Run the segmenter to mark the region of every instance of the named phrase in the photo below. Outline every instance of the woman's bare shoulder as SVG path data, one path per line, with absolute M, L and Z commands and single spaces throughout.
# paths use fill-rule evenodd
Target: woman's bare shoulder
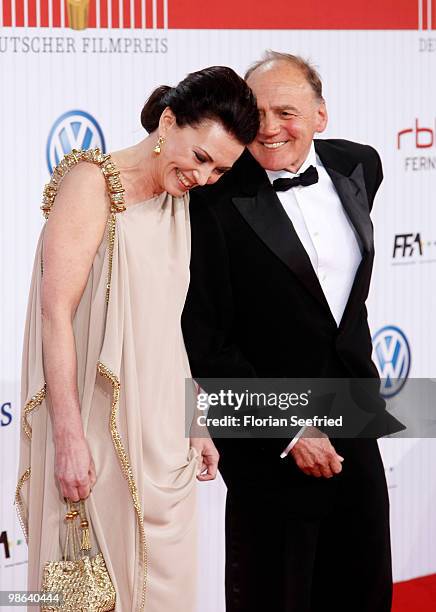
M 68 217 L 70 222 L 92 222 L 93 218 L 99 226 L 106 219 L 110 206 L 105 178 L 100 167 L 96 164 L 85 161 L 80 161 L 65 174 L 58 186 L 56 196 L 49 212 L 49 221 Z
M 61 199 L 70 198 L 77 201 L 79 195 L 86 198 L 101 198 L 105 196 L 107 191 L 105 178 L 99 166 L 90 162 L 82 161 L 72 168 L 69 171 L 63 178 L 58 190 L 57 199 Z

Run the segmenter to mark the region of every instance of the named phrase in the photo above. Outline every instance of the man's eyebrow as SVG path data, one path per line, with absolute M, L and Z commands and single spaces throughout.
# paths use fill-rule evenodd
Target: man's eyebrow
M 278 105 L 280 106 L 275 106 L 274 105 L 273 110 L 286 110 L 297 111 L 299 110 L 295 107 L 291 105 Z

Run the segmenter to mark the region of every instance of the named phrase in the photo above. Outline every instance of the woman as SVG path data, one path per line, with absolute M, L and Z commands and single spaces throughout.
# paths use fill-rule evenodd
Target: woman
M 229 169 L 258 131 L 258 114 L 254 98 L 246 84 L 229 68 L 215 66 L 189 75 L 174 88 L 158 87 L 142 109 L 141 123 L 150 135 L 135 146 L 104 157 L 98 151 L 70 153 L 56 169 L 45 193 L 43 209 L 48 219 L 39 239 L 28 310 L 23 361 L 23 432 L 20 449 L 20 477 L 15 498 L 29 547 L 28 589 L 39 590 L 44 562 L 62 558 L 62 520 L 65 514 L 64 497 L 74 501 L 85 498 L 92 531 L 101 550 L 116 591 L 116 612 L 195 612 L 196 553 L 195 481 L 215 478 L 218 456 L 211 439 L 185 439 L 184 379 L 190 375 L 179 322 L 189 282 L 190 242 L 188 196 L 191 187 L 215 182 Z

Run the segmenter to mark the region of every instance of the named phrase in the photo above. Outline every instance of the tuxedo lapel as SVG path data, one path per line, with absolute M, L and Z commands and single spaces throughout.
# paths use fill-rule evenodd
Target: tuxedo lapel
M 328 304 L 310 260 L 288 216 L 284 210 L 276 194 L 267 180 L 259 188 L 255 196 L 233 197 L 233 202 L 239 212 L 254 231 L 265 244 L 298 278 L 309 292 L 330 311 Z
M 325 165 L 325 167 L 333 183 L 350 220 L 361 239 L 364 251 L 368 252 L 372 250 L 373 238 L 373 229 L 369 214 L 369 206 L 366 194 L 363 171 L 363 166 L 360 162 L 355 168 L 350 176 L 346 176 L 335 170 Z
M 342 167 L 338 169 L 339 164 L 337 160 L 330 159 L 328 155 L 327 143 L 323 141 L 315 141 L 316 150 L 322 162 L 334 185 L 343 206 L 362 243 L 363 249 L 362 260 L 357 270 L 347 303 L 339 326 L 340 330 L 344 329 L 349 321 L 353 320 L 354 314 L 364 300 L 368 292 L 374 252 L 373 247 L 373 228 L 370 216 L 370 210 L 367 197 L 362 163 L 357 164 L 353 169 Z

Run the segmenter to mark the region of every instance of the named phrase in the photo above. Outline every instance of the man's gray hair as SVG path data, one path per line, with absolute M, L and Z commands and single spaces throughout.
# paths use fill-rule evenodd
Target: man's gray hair
M 301 70 L 307 82 L 308 82 L 317 98 L 321 101 L 323 101 L 322 88 L 322 84 L 320 76 L 317 70 L 311 63 L 300 56 L 278 52 L 271 50 L 266 50 L 261 59 L 253 63 L 248 69 L 244 76 L 245 80 L 256 70 L 266 64 L 274 62 L 286 62 Z

